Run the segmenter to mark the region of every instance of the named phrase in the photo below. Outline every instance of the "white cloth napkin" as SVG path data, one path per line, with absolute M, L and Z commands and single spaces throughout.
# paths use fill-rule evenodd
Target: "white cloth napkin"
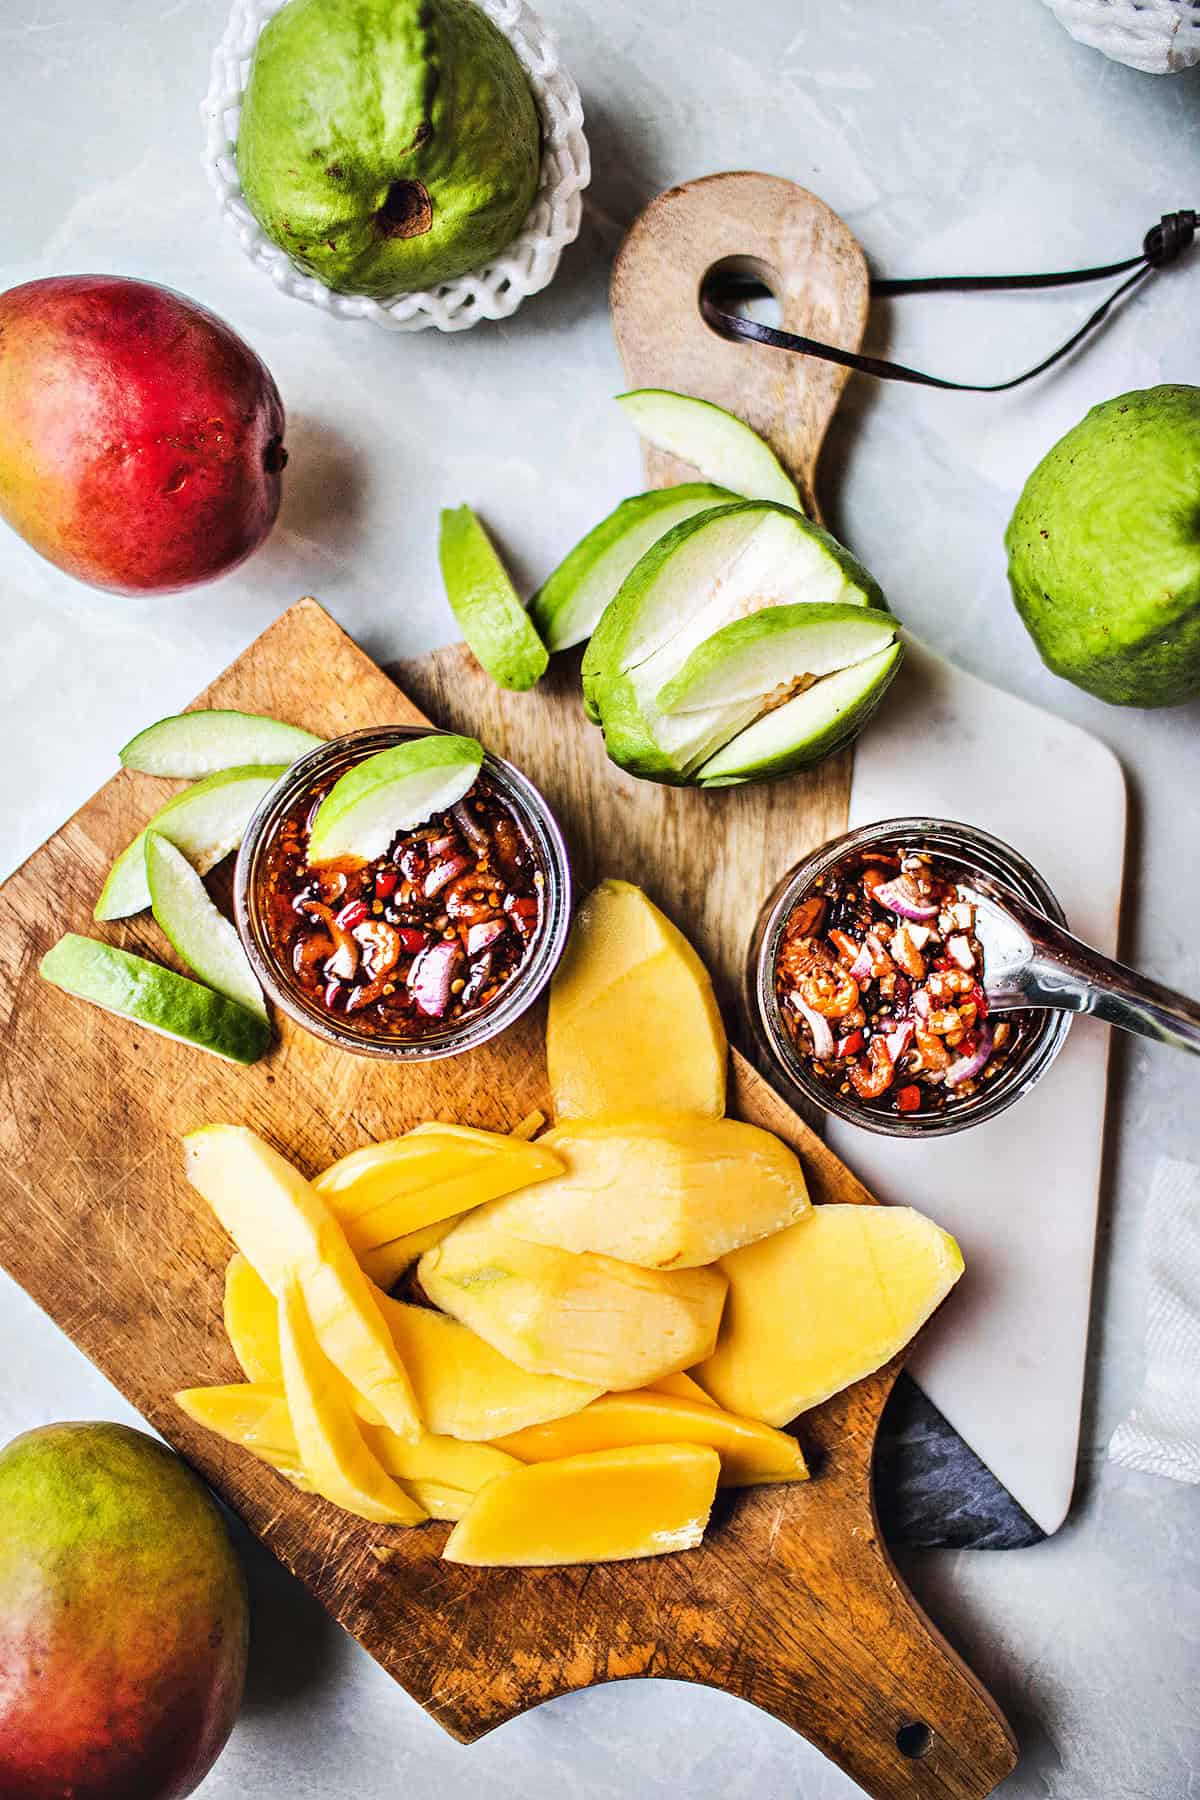
M 1200 0 L 1043 0 L 1073 38 L 1130 67 L 1152 74 L 1172 73 L 1189 68 L 1200 62 Z
M 1162 1156 L 1155 1166 L 1147 1211 L 1150 1289 L 1147 1308 L 1145 1377 L 1137 1403 L 1113 1434 L 1109 1447 L 1109 1459 L 1133 1468 L 1187 1482 L 1200 1483 L 1200 1168 L 1181 1160 Z

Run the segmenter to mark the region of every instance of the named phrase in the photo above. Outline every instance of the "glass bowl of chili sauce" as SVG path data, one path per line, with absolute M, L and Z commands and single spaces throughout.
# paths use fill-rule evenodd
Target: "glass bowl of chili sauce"
M 917 817 L 883 821 L 848 832 L 802 861 L 785 876 L 762 909 L 752 940 L 746 975 L 746 1005 L 759 1047 L 803 1100 L 865 1129 L 901 1138 L 952 1134 L 992 1118 L 1031 1089 L 1053 1061 L 1068 1034 L 1070 1015 L 1033 1009 L 989 1015 L 983 952 L 974 930 L 974 908 L 958 888 L 978 875 L 1024 899 L 1061 925 L 1066 920 L 1055 896 L 1036 869 L 1006 843 L 966 823 Z
M 364 759 L 412 738 L 432 735 L 427 728 L 379 727 L 329 741 L 296 762 L 265 798 L 247 828 L 233 879 L 235 912 L 243 945 L 268 996 L 297 1022 L 327 1042 L 358 1054 L 404 1061 L 434 1060 L 478 1048 L 508 1027 L 531 1006 L 548 982 L 565 946 L 570 919 L 571 877 L 566 847 L 556 820 L 536 787 L 511 764 L 487 751 L 472 789 L 455 806 L 395 835 L 384 854 L 368 862 L 350 859 L 310 866 L 307 837 L 317 808 L 341 776 Z

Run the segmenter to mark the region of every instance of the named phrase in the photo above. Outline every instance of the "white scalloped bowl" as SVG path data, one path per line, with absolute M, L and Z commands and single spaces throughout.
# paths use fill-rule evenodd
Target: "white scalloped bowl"
M 560 62 L 556 41 L 525 0 L 474 0 L 511 43 L 527 75 L 541 119 L 543 139 L 539 189 L 521 230 L 501 254 L 465 275 L 427 290 L 401 293 L 384 302 L 366 295 L 337 292 L 301 270 L 262 230 L 243 196 L 236 165 L 237 126 L 252 55 L 261 31 L 287 0 L 235 0 L 223 38 L 213 54 L 210 86 L 201 110 L 207 133 L 205 164 L 223 213 L 249 260 L 285 295 L 305 302 L 340 320 L 364 320 L 393 331 L 414 331 L 433 328 L 446 332 L 466 330 L 481 320 L 510 317 L 525 298 L 546 288 L 556 272 L 563 249 L 579 235 L 583 192 L 591 176 L 578 87 Z

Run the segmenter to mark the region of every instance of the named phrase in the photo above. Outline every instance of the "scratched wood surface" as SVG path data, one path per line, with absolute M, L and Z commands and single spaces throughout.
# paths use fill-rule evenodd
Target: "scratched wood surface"
M 357 1522 L 193 1426 L 170 1402 L 176 1387 L 238 1378 L 219 1319 L 227 1239 L 183 1179 L 179 1136 L 209 1119 L 250 1124 L 311 1173 L 357 1145 L 436 1115 L 501 1130 L 547 1100 L 540 1010 L 472 1057 L 401 1071 L 328 1049 L 283 1018 L 273 1051 L 251 1070 L 235 1069 L 65 998 L 36 979 L 37 960 L 63 928 L 89 932 L 170 962 L 173 955 L 147 918 L 96 928 L 90 910 L 109 864 L 175 784 L 119 773 L 4 885 L 0 916 L 0 1022 L 7 1104 L 0 1117 L 0 1262 L 396 1679 L 454 1735 L 468 1742 L 530 1706 L 597 1682 L 640 1676 L 674 1677 L 728 1689 L 784 1719 L 848 1771 L 875 1800 L 977 1800 L 1011 1771 L 1016 1747 L 998 1708 L 918 1609 L 894 1570 L 875 1521 L 869 1474 L 878 1420 L 898 1363 L 804 1417 L 798 1430 L 816 1472 L 806 1485 L 721 1495 L 704 1546 L 685 1555 L 585 1569 L 481 1572 L 440 1562 L 446 1526 L 400 1532 Z M 568 663 L 528 696 L 498 696 L 460 646 L 407 669 L 407 696 L 365 657 L 313 601 L 302 601 L 273 625 L 195 702 L 272 713 L 328 736 L 369 724 L 421 720 L 469 727 L 532 773 L 560 813 L 581 884 L 602 872 L 640 880 L 707 952 L 728 1001 L 753 909 L 775 874 L 845 820 L 845 766 L 751 794 L 677 795 L 630 782 L 607 764 L 578 707 Z M 857 1180 L 735 1052 L 730 1110 L 783 1136 L 804 1158 L 815 1200 L 871 1200 Z M 780 256 L 789 241 L 855 263 L 828 211 L 796 189 L 791 226 L 781 193 L 761 196 Z M 781 434 L 775 442 L 808 485 L 827 414 L 809 408 L 811 455 Z M 933 1733 L 927 1755 L 905 1757 L 895 1734 L 917 1720 Z M 862 333 L 856 275 L 840 341 Z M 827 295 L 829 270 L 816 262 L 814 290 Z
M 878 1796 L 983 1796 L 1012 1766 L 1011 1738 L 991 1701 L 914 1607 L 879 1540 L 870 1494 L 871 1443 L 894 1370 L 868 1380 L 802 1420 L 801 1436 L 818 1469 L 809 1485 L 724 1495 L 704 1547 L 685 1556 L 591 1569 L 479 1572 L 439 1561 L 445 1526 L 393 1532 L 355 1521 L 190 1424 L 169 1399 L 179 1386 L 238 1378 L 220 1323 L 228 1240 L 183 1178 L 179 1136 L 209 1119 L 250 1124 L 311 1173 L 350 1149 L 438 1114 L 501 1130 L 547 1099 L 539 1012 L 472 1057 L 404 1071 L 333 1051 L 282 1018 L 274 1051 L 250 1070 L 231 1067 L 68 999 L 37 979 L 36 962 L 62 928 L 76 928 L 171 962 L 171 953 L 147 917 L 99 929 L 89 915 L 108 865 L 174 784 L 119 773 L 3 886 L 0 985 L 7 1103 L 0 1118 L 0 1261 L 166 1438 L 182 1451 L 277 1555 L 448 1730 L 468 1741 L 532 1704 L 594 1682 L 647 1674 L 703 1681 L 741 1694 L 796 1726 Z M 272 713 L 329 736 L 369 723 L 418 722 L 422 715 L 311 600 L 290 609 L 197 702 Z M 781 1134 L 803 1154 L 816 1198 L 867 1200 L 858 1182 L 740 1058 L 734 1058 L 733 1110 Z M 599 794 L 592 805 L 609 808 L 605 867 L 636 879 L 647 873 L 621 847 L 623 799 Z M 929 1756 L 909 1762 L 896 1750 L 895 1731 L 917 1718 L 936 1733 Z M 555 734 L 564 726 L 547 697 L 529 696 Z M 576 842 L 594 825 L 567 819 Z

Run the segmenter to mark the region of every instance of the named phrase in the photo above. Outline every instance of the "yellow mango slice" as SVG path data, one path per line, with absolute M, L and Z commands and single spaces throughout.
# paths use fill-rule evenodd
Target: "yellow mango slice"
M 440 1312 L 386 1298 L 382 1302 L 384 1314 L 415 1387 L 421 1411 L 431 1432 L 469 1441 L 485 1441 L 580 1410 L 600 1394 L 601 1386 L 547 1374 L 529 1373 L 455 1319 Z
M 378 1306 L 374 1288 L 357 1263 L 342 1230 L 315 1189 L 281 1155 L 246 1128 L 211 1124 L 184 1138 L 188 1176 L 277 1300 L 290 1277 L 299 1282 L 318 1343 L 327 1357 L 386 1424 L 403 1436 L 420 1437 L 422 1426 L 409 1379 Z
M 430 1124 L 400 1138 L 368 1145 L 347 1155 L 312 1182 L 342 1226 L 352 1249 L 359 1255 L 562 1171 L 561 1161 L 549 1148 L 512 1137 L 464 1127 Z
M 579 1410 L 600 1395 L 600 1386 L 525 1371 L 448 1315 L 376 1294 L 376 1299 L 414 1389 L 419 1410 L 431 1434 L 482 1442 Z M 243 1361 L 240 1346 L 250 1342 L 264 1374 L 251 1377 L 255 1383 L 281 1379 L 277 1307 L 272 1295 L 252 1269 L 234 1283 L 235 1307 L 229 1308 L 231 1285 L 227 1279 L 226 1323 L 239 1361 Z M 346 1395 L 358 1417 L 374 1427 L 381 1424 L 378 1412 L 347 1386 Z M 229 1396 L 245 1389 L 207 1390 Z M 385 1463 L 394 1475 L 393 1458 Z
M 281 1371 L 280 1378 L 182 1390 L 174 1395 L 175 1401 L 190 1419 L 229 1442 L 250 1451 L 292 1479 L 305 1476 L 284 1392 Z
M 716 1351 L 692 1372 L 719 1406 L 778 1427 L 881 1367 L 907 1343 L 958 1280 L 964 1265 L 958 1245 L 950 1235 L 911 1208 L 842 1204 L 819 1205 L 789 1230 L 730 1254 L 720 1265 L 729 1278 L 729 1296 Z
M 320 1347 L 299 1281 L 291 1276 L 283 1282 L 279 1300 L 279 1333 L 285 1397 L 304 1473 L 314 1491 L 351 1513 L 378 1522 L 405 1525 L 417 1524 L 428 1515 L 388 1474 L 368 1445 L 339 1385 L 330 1378 L 330 1362 Z
M 647 1390 L 708 1405 L 715 1404 L 710 1397 L 691 1376 L 682 1370 L 663 1377 L 648 1386 Z
M 810 1206 L 799 1158 L 781 1140 L 761 1128 L 734 1120 L 662 1114 L 577 1120 L 557 1127 L 540 1140 L 560 1157 L 565 1171 L 493 1203 L 476 1214 L 478 1223 L 533 1242 L 578 1252 L 595 1252 L 649 1268 L 696 1268 L 795 1222 Z
M 719 1456 L 709 1447 L 690 1444 L 656 1444 L 606 1450 L 522 1468 L 486 1484 L 451 1534 L 443 1553 L 447 1560 L 477 1566 L 543 1566 L 610 1561 L 664 1554 L 698 1546 L 706 1526 L 720 1470 Z
M 477 1212 L 422 1257 L 417 1273 L 427 1297 L 523 1368 L 618 1390 L 637 1388 L 708 1357 L 715 1342 L 725 1293 L 725 1278 L 716 1269 L 649 1270 L 597 1254 L 578 1254 L 536 1244 L 490 1229 Z
M 426 1250 L 437 1244 L 466 1216 L 465 1211 L 423 1227 L 370 1250 L 359 1252 L 358 1263 L 376 1286 L 385 1291 L 389 1290 Z
M 270 1290 L 241 1252 L 236 1252 L 227 1268 L 224 1307 L 224 1320 L 226 1331 L 239 1362 L 252 1383 L 282 1381 L 277 1302 Z M 332 1378 L 340 1383 L 351 1409 L 366 1423 L 377 1426 L 383 1423 L 378 1409 L 353 1388 L 339 1369 L 334 1369 Z
M 277 1305 L 271 1291 L 245 1256 L 238 1250 L 230 1260 L 226 1271 L 223 1312 L 225 1329 L 237 1360 L 249 1382 L 270 1382 L 283 1380 L 279 1348 Z
M 694 948 L 638 887 L 624 881 L 605 880 L 588 896 L 578 910 L 566 951 L 551 984 L 546 1043 L 547 1065 L 558 1120 L 646 1110 L 719 1117 L 724 1113 L 728 1044 L 709 976 Z
M 753 1420 L 739 1418 L 715 1406 L 647 1391 L 604 1395 L 575 1415 L 518 1432 L 496 1440 L 497 1447 L 528 1463 L 641 1444 L 700 1443 L 717 1450 L 721 1461 L 720 1486 L 744 1486 L 805 1480 L 809 1475 L 800 1447 L 791 1436 Z
M 547 1122 L 544 1113 L 536 1109 L 525 1116 L 512 1127 L 508 1135 L 516 1139 L 531 1140 L 540 1132 Z
M 468 1443 L 429 1433 L 414 1445 L 386 1428 L 363 1427 L 362 1437 L 384 1470 L 433 1518 L 459 1519 L 473 1495 L 488 1481 L 520 1465 L 512 1455 L 484 1443 Z M 183 1390 L 174 1397 L 185 1413 L 197 1422 L 232 1443 L 249 1450 L 293 1480 L 308 1485 L 281 1382 L 263 1382 Z

